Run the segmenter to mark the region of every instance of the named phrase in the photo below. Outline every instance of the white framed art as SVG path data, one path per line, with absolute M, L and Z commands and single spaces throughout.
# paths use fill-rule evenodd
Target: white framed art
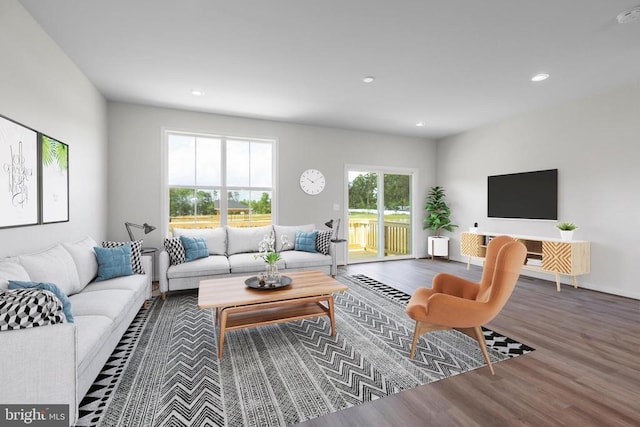
M 0 228 L 34 225 L 39 223 L 38 133 L 33 130 L 0 115 Z

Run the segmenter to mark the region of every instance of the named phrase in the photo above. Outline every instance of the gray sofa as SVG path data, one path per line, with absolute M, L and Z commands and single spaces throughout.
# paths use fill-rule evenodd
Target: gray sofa
M 93 247 L 98 245 L 89 237 L 74 243 L 62 243 L 40 253 L 16 256 L 0 260 L 0 289 L 7 289 L 8 280 L 55 283 L 70 299 L 74 323 L 65 323 L 14 330 L 0 331 L 0 402 L 7 404 L 68 404 L 70 408 L 70 424 L 74 424 L 78 415 L 78 406 L 137 313 L 151 296 L 151 274 L 135 274 L 97 282 L 93 281 L 99 270 Z M 143 256 L 141 261 L 145 272 L 151 272 L 152 264 L 151 256 Z
M 166 299 L 166 293 L 170 291 L 198 288 L 200 280 L 227 276 L 256 274 L 265 270 L 265 261 L 256 257 L 260 243 L 266 235 L 272 232 L 275 234 L 276 249 L 281 256 L 278 266 L 281 271 L 304 270 L 318 270 L 331 275 L 335 275 L 335 255 L 331 246 L 328 255 L 295 250 L 294 242 L 297 231 L 306 232 L 318 229 L 314 223 L 297 226 L 272 225 L 252 228 L 224 227 L 209 229 L 173 229 L 173 236 L 202 237 L 206 240 L 209 256 L 196 260 L 171 266 L 169 253 L 163 249 L 159 255 L 159 284 L 162 297 Z M 282 246 L 282 235 L 287 235 L 289 246 Z

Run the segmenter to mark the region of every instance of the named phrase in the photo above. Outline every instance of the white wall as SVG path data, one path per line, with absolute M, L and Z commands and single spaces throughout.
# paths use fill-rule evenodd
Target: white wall
M 59 140 L 69 145 L 70 201 L 70 222 L 5 229 L 0 229 L 0 256 L 29 252 L 46 248 L 57 242 L 78 240 L 88 235 L 100 240 L 105 235 L 107 214 L 106 195 L 107 178 L 106 173 L 106 101 L 87 79 L 23 8 L 16 0 L 2 0 L 0 6 L 0 114 Z
M 119 103 L 108 103 L 109 127 L 109 237 L 115 239 L 126 238 L 125 221 L 141 224 L 145 222 L 158 226 L 158 230 L 145 236 L 145 245 L 161 247 L 163 235 L 161 225 L 162 162 L 161 157 L 162 129 L 166 128 L 245 136 L 277 138 L 278 168 L 276 206 L 278 223 L 285 225 L 312 223 L 321 224 L 343 213 L 333 211 L 333 204 L 339 204 L 343 210 L 345 191 L 344 164 L 400 167 L 418 169 L 415 233 L 419 235 L 415 252 L 423 257 L 426 252 L 426 234 L 422 229 L 422 208 L 428 187 L 435 184 L 435 142 L 429 140 L 284 123 Z M 326 189 L 318 196 L 305 195 L 299 188 L 299 174 L 307 168 L 317 168 L 325 174 L 327 181 Z
M 529 114 L 438 141 L 437 182 L 445 187 L 452 209 L 454 221 L 462 226 L 453 233 L 452 258 L 461 260 L 459 252 L 459 233 L 478 221 L 481 231 L 560 237 L 554 221 L 504 220 L 487 218 L 486 182 L 489 175 L 557 168 L 559 172 L 559 220 L 575 222 L 580 227 L 574 234 L 575 239 L 591 241 L 591 274 L 577 277 L 582 287 L 640 299 L 640 290 L 637 266 L 639 252 L 637 223 L 640 210 L 640 166 L 640 82 L 634 84 L 554 108 Z M 553 276 L 540 276 L 553 281 Z
M 477 221 L 484 231 L 557 237 L 553 222 L 487 219 L 486 214 L 486 179 L 488 175 L 554 168 L 559 168 L 559 218 L 579 224 L 575 238 L 592 241 L 591 274 L 579 278 L 581 286 L 640 299 L 640 290 L 634 265 L 637 253 L 635 217 L 640 208 L 638 193 L 640 148 L 640 82 L 562 106 L 521 116 L 439 141 L 436 149 L 434 141 L 393 136 L 114 103 L 107 104 L 102 96 L 16 0 L 0 1 L 0 113 L 70 145 L 70 222 L 0 230 L 0 256 L 43 249 L 59 241 L 71 241 L 90 235 L 97 239 L 125 239 L 124 221 L 161 225 L 161 131 L 163 127 L 220 133 L 278 138 L 279 173 L 278 177 L 277 220 L 280 224 L 319 223 L 338 216 L 331 208 L 336 203 L 344 208 L 344 164 L 415 168 L 419 170 L 415 206 L 416 253 L 422 257 L 426 253 L 425 233 L 421 230 L 422 206 L 427 188 L 436 184 L 445 186 L 455 222 L 462 226 L 453 233 L 452 257 L 459 260 L 459 232 Z M 315 197 L 304 195 L 297 186 L 300 171 L 312 167 L 322 170 L 329 180 L 325 192 Z M 147 236 L 149 245 L 160 246 L 162 235 L 158 231 Z M 107 125 L 110 145 L 107 151 Z

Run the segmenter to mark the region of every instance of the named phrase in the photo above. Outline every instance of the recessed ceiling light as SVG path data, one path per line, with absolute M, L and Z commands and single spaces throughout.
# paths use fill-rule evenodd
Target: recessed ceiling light
M 534 75 L 531 79 L 531 81 L 536 82 L 540 82 L 545 80 L 549 78 L 550 76 L 549 74 L 545 73 L 541 73 Z
M 425 122 L 422 121 L 417 123 L 416 124 L 415 126 L 419 127 L 423 127 L 425 126 Z
M 195 96 L 203 96 L 204 94 L 204 92 L 200 90 L 195 89 L 191 91 L 191 94 Z
M 370 83 L 374 81 L 375 79 L 375 77 L 371 76 L 367 76 L 363 78 L 363 82 L 368 83 Z

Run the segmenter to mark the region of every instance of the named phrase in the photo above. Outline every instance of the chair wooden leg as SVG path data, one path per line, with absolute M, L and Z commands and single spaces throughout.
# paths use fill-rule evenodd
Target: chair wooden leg
M 419 321 L 416 321 L 412 343 L 411 349 L 410 352 L 410 359 L 414 359 L 417 343 L 417 342 L 419 335 Z
M 495 375 L 495 373 L 490 360 L 488 352 L 486 346 L 486 341 L 485 341 L 481 326 L 477 326 L 473 328 L 475 336 L 476 341 L 477 340 L 485 360 L 490 370 L 492 375 Z
M 417 345 L 417 341 L 419 337 L 428 332 L 436 331 L 441 330 L 447 330 L 451 329 L 450 327 L 440 326 L 422 322 L 416 320 L 414 332 L 410 354 L 410 359 L 414 358 Z
M 162 300 L 166 300 L 166 292 L 162 292 L 161 296 L 162 298 Z

